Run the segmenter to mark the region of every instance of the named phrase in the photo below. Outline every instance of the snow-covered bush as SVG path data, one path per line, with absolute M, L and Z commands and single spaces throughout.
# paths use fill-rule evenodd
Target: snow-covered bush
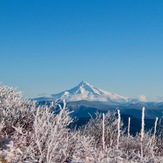
M 8 87 L 1 84 L 0 87 L 0 122 L 2 123 L 3 120 L 4 125 L 2 129 L 1 128 L 2 133 L 9 135 L 9 136 L 13 134 L 11 133 L 14 132 L 14 128 L 11 126 L 20 126 L 26 129 L 28 129 L 33 120 L 33 109 L 35 104 L 24 98 L 22 96 L 21 92 L 15 91 L 17 90 L 12 87 Z
M 105 116 L 105 123 L 104 121 L 105 127 L 104 131 L 105 133 L 105 139 L 104 137 L 105 145 L 108 147 L 115 147 L 117 144 L 118 130 L 117 123 L 118 125 L 118 120 L 115 112 L 107 112 Z M 85 135 L 89 135 L 90 137 L 94 137 L 94 138 L 96 142 L 96 147 L 98 147 L 102 149 L 102 143 L 103 145 L 102 139 L 103 121 L 102 114 L 100 113 L 96 113 L 96 117 L 94 118 L 91 117 L 90 121 L 82 128 L 84 136 Z M 122 127 L 122 123 L 121 121 L 121 125 Z M 124 132 L 123 130 L 122 133 Z
M 70 129 L 66 128 L 72 120 L 69 115 L 69 113 L 65 107 L 61 108 L 59 114 L 56 114 L 50 110 L 50 108 L 46 106 L 39 106 L 34 114 L 34 120 L 33 122 L 31 131 L 23 133 L 22 132 L 18 130 L 17 134 L 19 135 L 19 142 L 17 139 L 15 146 L 20 148 L 21 152 L 22 152 L 20 156 L 15 161 L 21 160 L 23 162 L 62 162 L 62 161 L 67 159 L 67 154 L 69 134 L 68 135 L 69 130 Z M 15 138 L 18 135 L 14 135 Z

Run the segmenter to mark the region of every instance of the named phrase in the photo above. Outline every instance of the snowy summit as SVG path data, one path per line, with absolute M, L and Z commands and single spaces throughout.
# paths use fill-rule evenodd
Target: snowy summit
M 67 90 L 57 94 L 53 94 L 48 97 L 43 97 L 35 98 L 34 100 L 42 101 L 45 100 L 50 101 L 60 99 L 65 99 L 67 101 L 79 101 L 83 100 L 92 101 L 109 102 L 123 103 L 130 102 L 131 100 L 130 98 L 121 96 L 114 93 L 113 93 L 99 89 L 93 86 L 87 82 L 83 81 L 80 84 L 73 88 L 69 90 Z

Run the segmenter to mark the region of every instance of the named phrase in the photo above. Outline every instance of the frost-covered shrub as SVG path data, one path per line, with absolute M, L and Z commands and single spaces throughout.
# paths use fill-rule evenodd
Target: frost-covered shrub
M 33 153 L 33 157 L 40 162 L 61 162 L 67 159 L 67 155 L 69 146 L 68 142 L 70 138 L 69 137 L 69 130 L 67 127 L 72 121 L 72 120 L 69 115 L 69 113 L 64 104 L 63 108 L 60 108 L 60 112 L 56 115 L 55 113 L 50 111 L 51 110 L 47 106 L 43 108 L 41 107 L 37 108 L 37 111 L 34 118 L 33 131 L 34 132 L 30 145 L 31 148 L 32 146 L 31 152 Z M 29 154 L 29 158 L 30 156 L 32 154 Z
M 26 99 L 23 98 L 21 92 L 15 91 L 17 90 L 12 87 L 8 87 L 1 84 L 0 87 L 0 123 L 1 123 L 3 119 L 4 125 L 2 129 L 1 128 L 2 133 L 6 134 L 10 136 L 14 130 L 12 126 L 17 126 L 17 125 L 27 129 L 29 127 L 33 120 L 33 108 L 35 108 L 35 104 Z
M 104 137 L 105 145 L 108 147 L 112 147 L 116 145 L 117 145 L 118 127 L 117 128 L 118 121 L 115 112 L 107 112 L 105 116 L 105 123 L 104 121 L 105 127 L 104 131 L 105 133 L 105 139 Z M 98 113 L 96 113 L 96 117 L 95 118 L 91 118 L 89 122 L 82 128 L 83 132 L 84 135 L 88 135 L 94 138 L 96 142 L 96 146 L 102 148 L 102 137 L 103 123 L 102 114 Z M 122 123 L 121 121 L 121 125 L 122 127 Z M 123 131 L 122 132 L 123 134 Z

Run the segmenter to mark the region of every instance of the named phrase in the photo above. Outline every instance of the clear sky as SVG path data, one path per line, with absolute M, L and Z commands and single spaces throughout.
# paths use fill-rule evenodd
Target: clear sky
M 132 97 L 138 97 L 143 94 L 147 96 L 150 100 L 163 100 L 163 0 L 0 0 L 0 80 L 3 84 L 16 87 L 23 92 L 26 97 L 37 97 L 38 94 L 49 93 L 57 93 L 66 89 L 69 89 L 75 86 L 83 80 L 99 88 L 125 96 Z

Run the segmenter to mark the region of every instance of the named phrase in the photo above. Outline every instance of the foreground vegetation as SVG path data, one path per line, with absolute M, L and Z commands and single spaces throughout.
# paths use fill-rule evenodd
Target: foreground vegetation
M 108 112 L 107 114 L 97 114 L 95 118 L 91 118 L 89 123 L 77 130 L 73 129 L 69 127 L 73 120 L 70 116 L 71 113 L 67 110 L 65 101 L 62 107 L 59 103 L 51 103 L 51 105 L 37 106 L 36 103 L 23 98 L 20 92 L 18 92 L 13 88 L 4 86 L 1 83 L 0 88 L 0 162 L 17 163 L 17 162 L 30 163 L 103 163 L 118 163 L 122 162 L 129 163 L 141 163 L 153 162 L 160 163 L 163 159 L 163 133 L 162 129 L 159 125 L 159 121 L 157 117 L 154 126 L 154 132 L 149 131 L 147 132 L 144 131 L 144 114 L 145 108 L 142 109 L 142 130 L 135 136 L 130 135 L 130 122 L 133 119 L 129 119 L 128 123 L 127 134 L 123 128 L 123 124 L 121 121 L 120 111 L 118 111 L 118 117 L 113 113 Z M 54 109 L 59 106 L 59 112 Z

